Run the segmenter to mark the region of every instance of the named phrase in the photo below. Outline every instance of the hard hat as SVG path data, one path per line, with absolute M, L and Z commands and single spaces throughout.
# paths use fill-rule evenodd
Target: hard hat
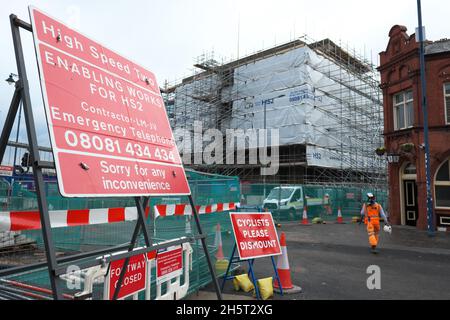
M 369 198 L 373 198 L 374 197 L 373 193 L 369 193 L 371 192 L 367 193 L 367 197 Z
M 390 234 L 392 233 L 392 227 L 390 225 L 386 225 L 383 227 L 383 231 L 384 231 Z

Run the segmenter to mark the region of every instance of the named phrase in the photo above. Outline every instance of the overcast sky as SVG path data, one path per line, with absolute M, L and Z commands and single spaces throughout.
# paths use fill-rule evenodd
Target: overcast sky
M 217 59 L 242 57 L 256 51 L 292 40 L 306 34 L 311 38 L 317 40 L 327 37 L 346 47 L 355 48 L 358 53 L 377 63 L 378 53 L 386 48 L 390 28 L 396 24 L 406 25 L 409 33 L 413 33 L 417 24 L 416 0 L 380 0 L 376 1 L 362 0 L 279 0 L 275 1 L 261 0 L 192 0 L 137 1 L 76 0 L 19 0 L 9 1 L 1 0 L 0 21 L 0 80 L 6 79 L 10 72 L 17 74 L 8 15 L 14 13 L 24 20 L 29 22 L 28 5 L 32 4 L 50 15 L 71 25 L 86 35 L 146 67 L 155 73 L 160 85 L 190 75 L 195 58 L 204 53 L 214 52 Z M 428 40 L 436 40 L 450 36 L 450 26 L 448 19 L 450 12 L 450 2 L 443 0 L 424 0 L 422 6 L 424 23 Z M 32 93 L 32 100 L 38 124 L 41 141 L 47 145 L 46 129 L 32 40 L 28 32 L 22 32 Z M 1 80 L 0 85 L 0 123 L 2 127 L 14 88 Z

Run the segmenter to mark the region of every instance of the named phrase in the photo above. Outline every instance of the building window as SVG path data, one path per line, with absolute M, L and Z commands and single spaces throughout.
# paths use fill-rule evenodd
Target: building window
M 445 110 L 446 124 L 450 124 L 450 83 L 446 83 L 445 85 L 444 83 L 444 90 L 445 106 Z
M 450 209 L 450 159 L 447 159 L 441 166 L 436 174 L 435 189 L 436 207 L 441 208 Z
M 413 126 L 414 120 L 413 99 L 413 95 L 412 90 L 408 90 L 395 95 L 394 96 L 394 130 L 399 130 L 409 128 Z
M 409 174 L 415 174 L 417 173 L 416 166 L 414 164 L 410 163 L 407 165 L 406 165 L 403 173 L 406 175 Z

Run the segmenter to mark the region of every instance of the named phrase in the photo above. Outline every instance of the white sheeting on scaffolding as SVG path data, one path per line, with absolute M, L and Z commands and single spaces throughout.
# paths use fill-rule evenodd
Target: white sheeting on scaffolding
M 352 82 L 355 88 L 363 87 L 358 79 L 337 65 L 317 54 L 311 49 L 307 47 L 303 47 L 247 64 L 236 69 L 234 85 L 229 92 L 237 93 L 237 98 L 233 104 L 233 111 L 230 128 L 243 129 L 255 128 L 259 129 L 264 128 L 264 112 L 266 116 L 266 129 L 279 129 L 281 145 L 298 144 L 308 144 L 331 148 L 351 144 L 350 138 L 346 133 L 352 131 L 348 126 L 350 122 L 345 121 L 345 116 L 351 112 L 345 110 L 348 106 L 341 101 L 357 101 L 362 107 L 372 102 L 356 92 L 349 90 L 331 77 L 339 72 L 339 79 Z M 341 103 L 343 111 L 341 115 L 336 115 L 336 110 L 341 109 Z M 358 121 L 363 122 L 364 113 L 360 113 Z
M 307 144 L 311 154 L 320 150 L 321 154 L 329 153 L 322 162 L 312 158 L 308 159 L 309 165 L 339 168 L 367 168 L 373 164 L 369 156 L 362 162 L 354 159 L 354 150 L 362 145 L 369 153 L 375 150 L 369 147 L 378 143 L 380 130 L 368 130 L 364 124 L 374 125 L 368 110 L 382 108 L 367 85 L 361 79 L 333 61 L 318 54 L 313 50 L 306 46 L 250 62 L 235 69 L 233 77 L 233 86 L 222 86 L 221 79 L 214 74 L 193 81 L 177 88 L 177 98 L 175 102 L 175 118 L 187 128 L 191 130 L 194 120 L 201 120 L 204 129 L 217 127 L 219 116 L 223 127 L 218 129 L 237 129 L 279 129 L 279 145 Z M 232 101 L 231 114 L 217 112 L 219 108 Z M 202 115 L 192 114 L 193 110 L 202 110 Z M 340 150 L 341 154 L 338 158 L 333 150 Z M 195 105 L 197 108 L 186 108 L 186 105 Z M 180 143 L 179 148 L 184 150 L 184 143 Z M 272 144 L 270 136 L 267 141 Z M 319 148 L 314 151 L 311 146 Z
M 352 156 L 347 152 L 341 152 L 338 150 L 332 150 L 332 149 L 313 146 L 308 145 L 306 148 L 306 152 L 307 162 L 309 166 L 323 167 L 326 168 L 349 169 L 351 168 L 358 169 L 378 168 L 380 164 L 375 157 L 370 157 L 358 155 L 358 157 Z

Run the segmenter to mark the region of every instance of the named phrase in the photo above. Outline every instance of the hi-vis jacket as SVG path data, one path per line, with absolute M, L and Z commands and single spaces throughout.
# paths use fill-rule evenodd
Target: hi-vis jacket
M 365 203 L 362 208 L 360 213 L 362 218 L 366 218 L 365 221 L 366 224 L 367 220 L 371 221 L 372 220 L 379 221 L 380 217 L 384 219 L 384 221 L 387 221 L 386 215 L 381 205 L 377 203 L 376 203 L 372 205 L 368 203 Z

